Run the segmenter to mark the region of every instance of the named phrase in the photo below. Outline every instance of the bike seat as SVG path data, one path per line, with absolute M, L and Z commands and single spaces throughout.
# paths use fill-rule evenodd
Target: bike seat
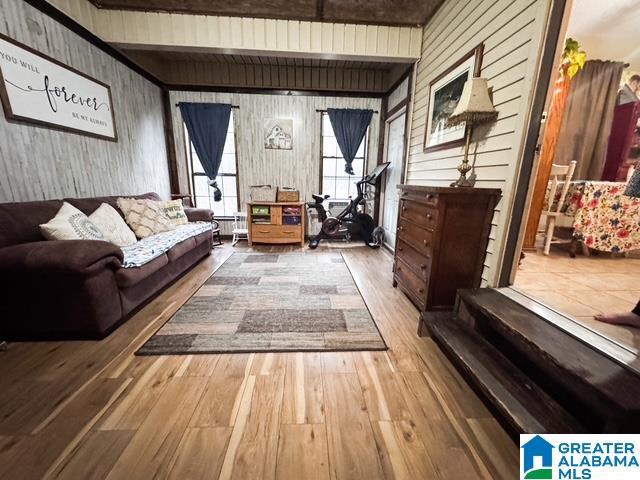
M 317 202 L 315 203 L 322 203 L 325 199 L 329 198 L 329 195 L 324 195 L 324 196 L 316 194 L 312 194 L 312 198 Z

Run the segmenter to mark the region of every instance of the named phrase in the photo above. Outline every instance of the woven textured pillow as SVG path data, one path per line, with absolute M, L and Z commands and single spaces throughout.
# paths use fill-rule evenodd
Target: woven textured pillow
M 49 240 L 105 240 L 104 236 L 85 214 L 65 201 L 62 206 L 53 219 L 46 223 L 39 225 L 42 235 Z
M 120 247 L 128 246 L 136 243 L 137 239 L 135 234 L 129 227 L 117 211 L 110 205 L 106 203 L 102 203 L 99 208 L 94 211 L 88 218 L 102 233 L 106 240 Z
M 173 200 L 169 201 L 163 202 L 161 208 L 163 212 L 170 220 L 175 226 L 183 225 L 188 223 L 188 219 L 185 212 L 183 204 L 181 200 Z
M 117 204 L 123 213 L 126 221 L 138 238 L 144 238 L 166 231 L 174 229 L 175 227 L 162 211 L 160 207 L 162 202 L 158 202 L 145 199 L 118 198 Z

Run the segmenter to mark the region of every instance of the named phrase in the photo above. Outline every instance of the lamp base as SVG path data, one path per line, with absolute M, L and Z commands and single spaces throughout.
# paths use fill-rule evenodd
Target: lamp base
M 450 183 L 450 187 L 465 187 L 467 188 L 474 187 L 475 182 L 474 182 L 462 175 L 461 175 L 459 179 L 454 182 Z
M 457 168 L 460 173 L 459 179 L 451 183 L 449 187 L 473 187 L 475 183 L 475 179 L 467 179 L 467 173 L 473 168 L 467 162 L 463 162 Z

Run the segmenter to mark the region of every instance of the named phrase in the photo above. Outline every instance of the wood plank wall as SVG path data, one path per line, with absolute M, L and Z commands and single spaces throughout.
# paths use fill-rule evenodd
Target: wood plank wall
M 243 207 L 249 199 L 249 186 L 266 184 L 295 187 L 300 190 L 302 200 L 309 200 L 312 193 L 319 193 L 320 163 L 320 125 L 321 115 L 315 109 L 338 108 L 368 108 L 381 111 L 381 98 L 324 97 L 320 96 L 299 96 L 171 91 L 174 131 L 181 192 L 189 192 L 189 183 L 183 124 L 179 109 L 173 105 L 181 101 L 229 103 L 240 106 L 239 110 L 234 110 L 235 120 L 240 200 Z M 294 123 L 293 150 L 268 150 L 263 147 L 263 121 L 268 118 L 292 118 Z M 380 119 L 378 114 L 374 114 L 369 133 L 369 167 L 374 168 L 377 162 Z M 230 233 L 229 226 L 226 221 L 222 233 Z
M 365 69 L 350 69 L 317 67 L 253 65 L 236 65 L 216 63 L 190 62 L 176 62 L 167 66 L 160 75 L 163 81 L 171 85 L 189 85 L 266 88 L 304 90 L 361 92 L 383 94 L 387 88 L 387 76 L 385 70 Z
M 390 92 L 387 98 L 387 103 L 386 107 L 387 113 L 391 111 L 398 105 L 403 101 L 405 101 L 409 92 L 408 88 L 410 79 L 410 76 L 408 76 L 391 92 Z
M 481 76 L 488 79 L 489 86 L 493 87 L 494 103 L 499 113 L 497 121 L 489 126 L 477 128 L 474 132 L 474 138 L 479 139 L 476 158 L 477 186 L 502 188 L 503 198 L 496 208 L 483 274 L 483 283 L 492 286 L 496 283 L 514 193 L 515 183 L 520 164 L 521 149 L 537 71 L 543 34 L 551 0 L 482 0 L 467 2 L 448 0 L 430 21 L 423 31 L 422 57 L 418 64 L 414 94 L 407 184 L 447 186 L 459 176 L 456 168 L 463 156 L 463 147 L 423 153 L 423 140 L 430 82 L 480 43 L 485 42 Z
M 108 55 L 21 0 L 2 0 L 0 11 L 0 32 L 28 45 L 110 85 L 112 92 L 119 139 L 117 143 L 26 124 L 8 123 L 0 113 L 0 202 L 33 200 L 66 197 L 140 193 L 147 191 L 155 191 L 166 197 L 170 194 L 160 89 Z

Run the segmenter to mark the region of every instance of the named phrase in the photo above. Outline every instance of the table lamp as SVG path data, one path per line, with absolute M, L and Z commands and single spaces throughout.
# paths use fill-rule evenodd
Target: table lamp
M 449 186 L 454 187 L 473 187 L 474 183 L 465 176 L 472 168 L 468 160 L 468 154 L 472 131 L 473 127 L 482 123 L 488 122 L 496 117 L 498 113 L 495 109 L 491 100 L 486 78 L 473 77 L 464 84 L 462 95 L 456 107 L 447 122 L 449 126 L 454 126 L 462 123 L 466 123 L 466 137 L 463 162 L 457 168 L 460 173 L 460 178 Z

